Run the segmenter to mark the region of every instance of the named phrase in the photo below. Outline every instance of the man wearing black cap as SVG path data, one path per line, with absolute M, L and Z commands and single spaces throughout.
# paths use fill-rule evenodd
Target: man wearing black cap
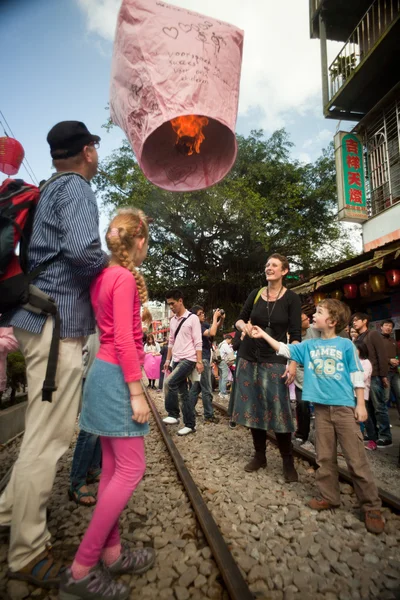
M 10 481 L 0 499 L 0 525 L 10 525 L 9 577 L 26 580 L 41 587 L 58 586 L 61 565 L 54 562 L 50 550 L 50 536 L 46 522 L 46 508 L 53 485 L 58 461 L 68 448 L 72 438 L 81 394 L 82 360 L 82 346 L 86 336 L 95 332 L 95 324 L 88 290 L 95 276 L 104 269 L 108 261 L 101 248 L 98 227 L 99 217 L 97 203 L 89 182 L 97 172 L 98 162 L 97 148 L 100 138 L 91 134 L 81 121 L 65 121 L 53 126 L 47 137 L 55 169 L 60 175 L 48 184 L 42 193 L 36 210 L 28 254 L 29 272 L 46 262 L 46 267 L 32 283 L 55 300 L 61 320 L 61 337 L 58 357 L 56 383 L 57 389 L 52 395 L 52 402 L 42 402 L 42 386 L 45 378 L 53 327 L 53 319 L 43 314 L 37 314 L 21 308 L 3 317 L 12 327 L 26 361 L 28 388 L 28 404 L 25 421 L 25 431 L 19 456 L 14 466 Z

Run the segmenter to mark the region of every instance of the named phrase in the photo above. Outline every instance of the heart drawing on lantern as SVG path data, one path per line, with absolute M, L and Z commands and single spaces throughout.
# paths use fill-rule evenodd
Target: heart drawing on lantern
M 192 27 L 192 25 L 182 24 L 184 23 L 179 23 L 179 28 L 185 33 L 189 33 L 191 31 Z
M 178 30 L 176 27 L 172 27 L 168 28 L 169 27 L 165 27 L 161 30 L 165 33 L 164 34 L 171 38 L 176 39 L 178 39 L 177 38 L 179 34 Z

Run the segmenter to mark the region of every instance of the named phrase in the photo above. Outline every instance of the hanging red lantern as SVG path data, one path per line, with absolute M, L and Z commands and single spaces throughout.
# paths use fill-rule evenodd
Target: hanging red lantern
M 18 171 L 24 158 L 24 150 L 21 144 L 15 139 L 8 137 L 0 137 L 0 171 L 8 175 L 15 175 Z
M 359 285 L 359 290 L 361 298 L 362 297 L 368 297 L 372 294 L 372 290 L 371 286 L 369 282 L 364 282 Z
M 379 274 L 380 275 L 373 275 L 369 278 L 369 282 L 374 293 L 380 293 L 384 292 L 385 288 L 386 281 L 384 276 Z
M 400 284 L 400 270 L 398 269 L 393 269 L 389 270 L 385 273 L 388 284 L 392 287 Z
M 334 289 L 331 293 L 330 291 L 330 297 L 333 299 L 341 300 L 341 299 L 343 295 L 341 290 L 339 289 L 335 290 Z
M 316 305 L 324 299 L 326 298 L 326 294 L 323 292 L 318 292 L 318 291 L 313 294 L 313 300 L 315 305 Z
M 354 283 L 344 284 L 344 295 L 346 299 L 355 299 L 357 296 L 358 288 L 356 284 Z

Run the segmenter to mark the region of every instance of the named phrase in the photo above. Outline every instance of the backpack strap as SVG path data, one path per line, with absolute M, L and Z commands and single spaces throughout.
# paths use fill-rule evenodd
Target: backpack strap
M 257 294 L 253 303 L 253 306 L 256 305 L 263 292 L 266 288 L 267 287 L 264 287 L 260 289 Z
M 179 333 L 182 326 L 186 320 L 191 317 L 193 313 L 187 316 L 189 317 L 184 318 L 180 323 L 175 333 L 174 338 L 174 345 L 176 341 L 176 339 Z
M 88 183 L 87 179 L 82 175 L 79 173 L 71 171 L 67 171 L 65 172 L 57 172 L 54 174 L 39 187 L 41 194 L 46 188 L 46 187 L 59 178 L 63 176 L 70 175 L 75 175 L 79 177 L 85 181 L 87 183 Z

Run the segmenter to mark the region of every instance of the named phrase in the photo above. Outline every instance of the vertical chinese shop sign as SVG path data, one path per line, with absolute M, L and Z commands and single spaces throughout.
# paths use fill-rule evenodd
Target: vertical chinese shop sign
M 363 149 L 362 142 L 359 136 L 343 132 L 338 132 L 334 138 L 335 148 L 336 171 L 338 200 L 338 216 L 339 220 L 351 222 L 361 223 L 368 219 L 368 213 L 366 201 L 363 155 Z

